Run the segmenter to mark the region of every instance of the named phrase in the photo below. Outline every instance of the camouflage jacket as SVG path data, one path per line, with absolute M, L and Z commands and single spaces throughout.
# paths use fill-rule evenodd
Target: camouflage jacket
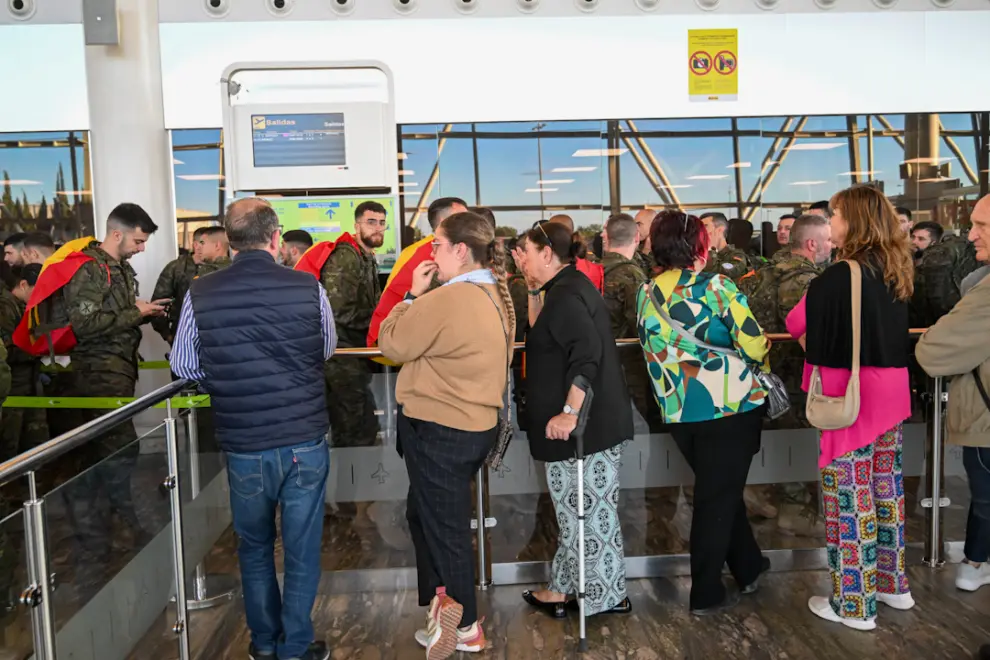
M 179 317 L 183 301 L 192 281 L 202 275 L 213 272 L 230 264 L 229 258 L 214 262 L 197 264 L 190 255 L 183 255 L 167 264 L 162 271 L 156 284 L 151 300 L 172 299 L 172 304 L 167 317 L 156 317 L 151 322 L 154 329 L 166 342 L 171 343 L 178 325 Z
M 604 287 L 603 296 L 609 312 L 612 331 L 615 338 L 638 338 L 637 313 L 637 297 L 643 283 L 647 281 L 647 276 L 634 260 L 627 259 L 621 255 L 607 251 L 603 256 L 602 263 L 604 270 Z
M 738 281 L 743 276 L 750 271 L 750 267 L 749 260 L 745 252 L 731 245 L 727 245 L 716 253 L 711 253 L 704 269 L 705 272 L 717 272 L 727 276 L 734 281 Z
M 637 251 L 634 257 L 636 263 L 647 277 L 652 277 L 656 264 L 652 254 L 648 254 L 640 251 Z
M 788 251 L 787 258 L 777 261 L 773 266 L 778 271 L 777 304 L 777 317 L 780 324 L 780 332 L 786 331 L 785 323 L 787 315 L 794 309 L 806 293 L 811 281 L 823 272 L 822 267 L 816 265 L 810 260 L 803 256 L 795 255 Z
M 99 242 L 94 241 L 82 252 L 94 259 L 82 265 L 63 289 L 66 309 L 77 343 L 70 355 L 73 368 L 121 374 L 137 379 L 138 351 L 142 335 L 140 326 L 144 321 L 135 303 L 138 295 L 138 285 L 135 272 L 128 262 L 118 262 L 101 249 Z
M 528 287 L 523 276 L 518 274 L 513 274 L 508 279 L 507 283 L 512 300 L 516 316 L 515 335 L 515 342 L 524 342 L 526 330 L 528 327 Z
M 12 339 L 13 333 L 24 316 L 26 305 L 14 296 L 9 290 L 3 289 L 0 293 L 0 338 L 7 353 L 7 362 L 10 366 L 12 377 L 15 385 L 30 385 L 35 379 L 41 361 L 18 348 L 13 346 Z
M 771 262 L 746 275 L 739 283 L 739 288 L 747 296 L 750 309 L 760 325 L 766 332 L 775 333 L 786 332 L 785 322 L 787 314 L 798 304 L 806 291 L 811 280 L 820 274 L 823 270 L 804 257 L 787 252 L 779 255 L 775 254 Z
M 964 237 L 951 235 L 925 250 L 915 270 L 914 291 L 910 306 L 912 327 L 929 327 L 951 310 L 961 297 L 961 285 L 964 278 L 979 267 L 976 257 L 975 246 Z
M 1 407 L 10 392 L 11 386 L 11 374 L 9 365 L 7 363 L 7 349 L 0 343 L 0 405 Z M 2 410 L 0 410 L 0 417 L 2 417 Z
M 344 243 L 337 246 L 329 256 L 321 271 L 321 283 L 327 293 L 332 309 L 340 347 L 366 347 L 369 326 L 381 294 L 377 263 L 374 254 L 355 249 L 352 245 Z

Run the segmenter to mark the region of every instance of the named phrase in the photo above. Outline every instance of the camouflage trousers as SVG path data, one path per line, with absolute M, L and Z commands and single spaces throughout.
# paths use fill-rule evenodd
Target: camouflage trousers
M 624 349 L 621 360 L 630 398 L 636 410 L 648 425 L 651 433 L 659 433 L 665 431 L 662 414 L 655 400 L 652 386 L 641 351 L 633 349 Z
M 14 519 L 6 520 L 12 513 L 16 512 L 19 507 L 5 497 L 0 497 L 0 624 L 5 624 L 8 617 L 6 615 L 15 605 L 20 585 L 16 584 L 18 570 L 23 563 L 21 548 L 21 543 L 17 541 L 12 533 Z M 16 529 L 22 529 L 21 525 Z
M 6 460 L 37 446 L 49 440 L 46 409 L 40 408 L 4 408 L 2 423 L 0 427 L 0 461 Z M 28 373 L 23 378 L 17 377 L 13 379 L 10 396 L 36 396 L 39 392 L 36 381 L 32 377 L 36 374 Z
M 324 364 L 327 404 L 331 429 L 331 446 L 336 447 L 352 447 L 375 446 L 380 444 L 378 440 L 379 423 L 375 413 L 375 399 L 371 390 L 372 374 L 367 360 L 347 357 L 340 357 L 329 360 Z
M 59 489 L 67 511 L 73 543 L 74 559 L 78 567 L 84 567 L 88 564 L 102 565 L 112 550 L 113 515 L 134 532 L 135 539 L 141 535 L 142 529 L 136 512 L 131 489 L 131 480 L 135 473 L 140 452 L 133 421 L 127 421 L 59 459 L 57 472 L 60 481 L 69 481 Z M 81 369 L 72 372 L 71 391 L 73 396 L 101 397 L 110 398 L 135 396 L 135 379 L 122 374 Z M 86 409 L 78 411 L 84 423 L 106 414 L 108 410 Z

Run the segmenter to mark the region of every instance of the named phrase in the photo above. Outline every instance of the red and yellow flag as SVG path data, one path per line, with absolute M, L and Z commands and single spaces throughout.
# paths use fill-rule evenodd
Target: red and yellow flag
M 55 354 L 67 354 L 76 344 L 76 339 L 70 326 L 55 329 L 37 338 L 33 337 L 32 330 L 39 325 L 38 306 L 53 295 L 68 283 L 82 265 L 94 259 L 80 252 L 96 239 L 90 236 L 68 242 L 47 259 L 43 265 L 41 273 L 26 307 L 26 311 L 12 337 L 14 345 L 33 356 L 47 355 L 52 348 Z

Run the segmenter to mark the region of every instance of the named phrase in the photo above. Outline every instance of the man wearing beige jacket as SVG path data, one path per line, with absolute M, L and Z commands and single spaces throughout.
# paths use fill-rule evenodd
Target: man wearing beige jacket
M 990 342 L 986 341 L 987 329 L 990 325 L 990 278 L 985 278 L 972 285 L 952 310 L 927 331 L 918 344 L 915 354 L 919 363 L 931 376 L 953 377 L 949 386 L 947 418 L 948 442 L 962 446 L 964 466 L 968 476 L 971 498 L 964 551 L 965 559 L 959 566 L 956 579 L 957 588 L 968 591 L 975 591 L 990 582 L 990 498 L 990 398 L 986 395 L 990 387 Z M 972 225 L 968 238 L 975 243 L 978 261 L 990 264 L 990 195 L 977 202 L 971 217 Z

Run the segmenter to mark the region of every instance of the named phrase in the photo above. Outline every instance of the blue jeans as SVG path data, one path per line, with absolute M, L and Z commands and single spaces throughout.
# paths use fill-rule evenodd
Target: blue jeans
M 970 447 L 963 447 L 963 463 L 968 477 L 971 499 L 967 522 L 964 552 L 966 559 L 972 562 L 979 563 L 987 562 L 990 557 L 990 447 Z
M 247 622 L 254 646 L 260 652 L 274 652 L 283 660 L 302 656 L 315 638 L 311 615 L 321 573 L 321 544 L 329 454 L 325 439 L 320 439 L 302 444 L 246 454 L 226 453 L 233 524 L 240 541 L 238 549 Z M 280 594 L 275 572 L 274 547 L 276 537 L 275 506 L 281 506 L 281 528 L 284 551 L 284 593 Z

